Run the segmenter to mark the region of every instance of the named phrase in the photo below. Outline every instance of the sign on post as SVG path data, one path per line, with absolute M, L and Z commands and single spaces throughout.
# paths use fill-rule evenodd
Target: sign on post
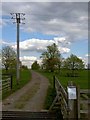
M 74 99 L 72 100 L 77 99 L 76 94 L 76 87 L 74 86 L 69 86 L 67 87 L 68 93 L 68 99 Z
M 78 116 L 77 115 L 78 108 L 77 105 L 77 86 L 71 81 L 70 81 L 67 87 L 68 97 L 68 101 L 69 111 L 70 109 L 69 114 L 69 119 L 73 118 L 73 119 L 77 120 Z

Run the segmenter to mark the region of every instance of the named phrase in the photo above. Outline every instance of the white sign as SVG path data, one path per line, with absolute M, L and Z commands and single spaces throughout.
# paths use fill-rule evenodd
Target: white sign
M 66 88 L 68 89 L 68 98 L 71 99 L 76 99 L 76 87 L 72 86 L 74 87 L 70 87 Z

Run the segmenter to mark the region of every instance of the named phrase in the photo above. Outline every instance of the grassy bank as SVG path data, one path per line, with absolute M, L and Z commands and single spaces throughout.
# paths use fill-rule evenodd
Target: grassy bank
M 24 70 L 20 70 L 20 78 L 18 86 L 16 80 L 16 75 L 14 71 L 13 77 L 12 90 L 8 91 L 4 92 L 6 91 L 2 91 L 2 99 L 6 98 L 8 96 L 14 92 L 21 88 L 31 80 L 31 73 L 29 69 L 22 69 Z M 4 71 L 3 73 L 5 73 Z

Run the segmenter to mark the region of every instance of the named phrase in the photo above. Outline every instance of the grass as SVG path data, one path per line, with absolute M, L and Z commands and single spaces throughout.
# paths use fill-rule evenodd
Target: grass
M 68 77 L 66 76 L 67 74 L 66 75 L 67 71 L 63 70 L 59 73 L 57 73 L 59 72 L 55 73 L 55 75 L 63 86 L 66 88 L 68 84 L 68 81 L 73 81 L 75 84 L 80 86 L 80 89 L 88 89 L 89 87 L 88 82 L 89 84 L 88 77 L 88 72 L 90 72 L 90 71 L 86 70 L 82 70 L 78 71 L 78 76 L 76 77 Z M 40 71 L 39 72 L 48 78 L 51 85 L 53 86 L 53 76 L 54 74 L 50 72 Z
M 88 87 L 88 70 L 82 70 L 78 71 L 78 76 L 76 77 L 67 77 L 61 73 L 61 77 L 59 74 L 56 75 L 63 86 L 66 87 L 68 83 L 68 81 L 73 81 L 73 83 L 74 83 L 80 87 L 80 89 L 88 89 L 89 85 Z M 63 70 L 62 72 L 64 72 Z
M 46 98 L 44 107 L 46 108 L 44 109 L 49 109 L 49 108 L 51 105 L 54 99 L 55 95 L 55 90 L 53 88 L 53 84 L 54 86 L 53 81 L 53 75 L 55 75 L 58 79 L 64 88 L 66 88 L 68 83 L 68 81 L 73 81 L 75 83 L 77 83 L 75 84 L 80 86 L 80 89 L 88 89 L 89 88 L 88 83 L 88 72 L 90 72 L 90 71 L 87 70 L 75 71 L 78 72 L 78 77 L 69 77 L 65 76 L 68 74 L 66 73 L 70 71 L 64 70 L 63 69 L 60 73 L 56 72 L 54 74 L 50 72 L 44 71 L 40 71 L 42 70 L 38 71 L 40 73 L 46 77 L 47 77 L 50 83 L 50 85 L 48 89 Z
M 31 73 L 29 69 L 25 69 L 24 71 L 24 69 L 20 71 L 20 76 L 19 85 L 17 85 L 16 79 L 16 75 L 14 70 L 13 74 L 14 72 L 13 77 L 13 85 L 12 90 L 8 91 L 4 92 L 6 91 L 2 91 L 2 99 L 6 98 L 8 96 L 14 92 L 21 88 L 31 80 Z M 2 72 L 5 73 L 5 71 Z
M 54 89 L 50 86 L 49 85 L 48 89 L 45 102 L 44 105 L 45 110 L 46 109 L 49 109 L 52 104 L 53 101 L 56 95 L 55 89 Z

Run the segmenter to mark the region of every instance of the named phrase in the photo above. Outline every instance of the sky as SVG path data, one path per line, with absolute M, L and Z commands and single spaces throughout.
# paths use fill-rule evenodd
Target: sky
M 22 62 L 22 64 L 27 65 L 29 68 L 36 59 L 40 64 L 41 62 L 40 57 L 43 52 L 46 51 L 46 47 L 51 44 L 56 43 L 60 52 L 64 58 L 66 58 L 70 56 L 70 54 L 74 54 L 76 55 L 87 63 L 89 54 L 88 51 L 88 3 L 86 2 L 37 2 L 23 2 L 23 0 L 19 2 L 5 2 L 5 0 L 2 3 L 2 13 L 0 13 L 0 30 L 2 30 L 2 35 L 0 38 L 0 42 L 3 46 L 7 45 L 11 46 L 15 51 L 16 49 L 16 22 L 14 25 L 15 19 L 13 20 L 12 21 L 10 13 L 25 13 L 25 16 L 22 15 L 21 18 L 25 18 L 25 20 L 21 20 L 20 29 L 20 59 Z M 14 14 L 13 17 L 15 17 Z M 21 24 L 24 23 L 26 24 Z

